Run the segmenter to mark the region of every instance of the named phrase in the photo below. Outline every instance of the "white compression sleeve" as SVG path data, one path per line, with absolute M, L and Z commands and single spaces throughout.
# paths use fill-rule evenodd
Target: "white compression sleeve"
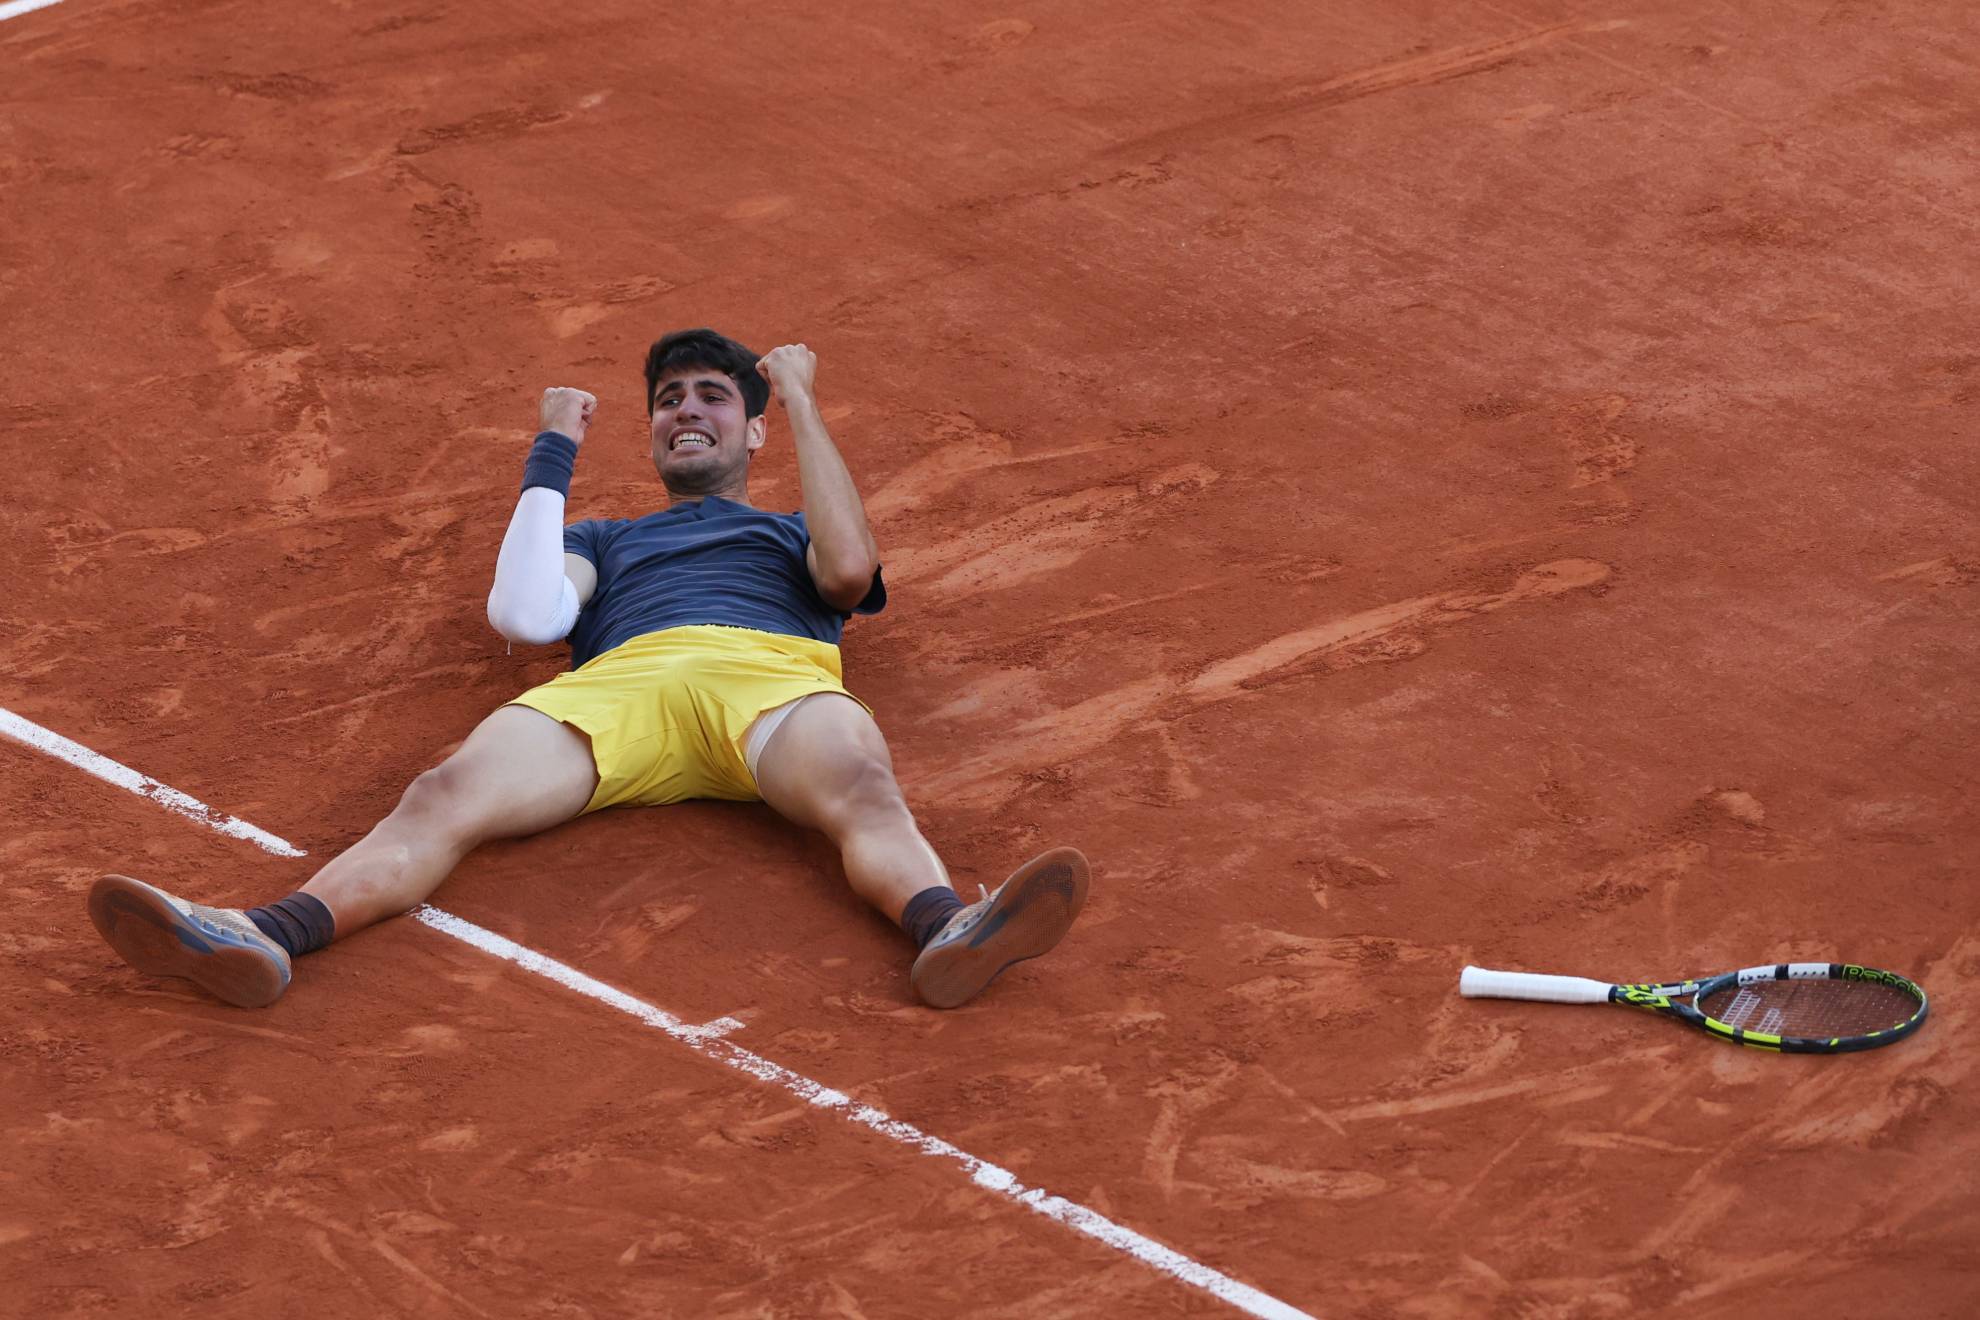
M 562 522 L 566 496 L 549 487 L 533 486 L 523 491 L 499 552 L 494 583 L 487 602 L 487 618 L 496 631 L 512 642 L 544 646 L 561 640 L 569 634 L 580 611 L 575 587 L 563 570 Z

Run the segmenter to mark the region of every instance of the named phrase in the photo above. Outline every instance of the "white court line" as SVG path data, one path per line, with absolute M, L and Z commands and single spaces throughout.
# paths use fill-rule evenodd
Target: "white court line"
M 0 22 L 15 17 L 60 3 L 62 0 L 9 0 L 8 3 L 0 4 Z
M 722 1038 L 739 1025 L 727 1017 L 699 1027 L 555 960 L 437 908 L 423 904 L 411 914 L 424 925 L 635 1018 L 704 1057 L 784 1090 L 800 1099 L 925 1155 L 960 1166 L 976 1186 L 1004 1197 L 1263 1320 L 1314 1320 L 1309 1314 L 1177 1252 L 1082 1205 L 1022 1183 L 1008 1171 L 891 1116 Z M 193 799 L 1 708 L 0 733 L 149 799 L 231 837 L 244 839 L 276 855 L 295 857 L 307 854 L 280 838 L 204 806 Z
M 875 1109 L 697 1027 L 572 968 L 444 911 L 423 905 L 411 914 L 427 925 L 625 1013 L 674 1038 L 698 1054 L 780 1088 L 806 1102 L 930 1156 L 959 1165 L 977 1186 L 1005 1197 L 1213 1295 L 1251 1315 L 1276 1320 L 1312 1320 L 1305 1313 L 1176 1252 L 1081 1205 L 1021 1183 L 1010 1172 Z
M 0 736 L 16 740 L 65 762 L 229 836 L 246 840 L 276 855 L 292 857 L 305 856 L 303 851 L 252 825 L 219 812 L 197 800 L 0 707 Z

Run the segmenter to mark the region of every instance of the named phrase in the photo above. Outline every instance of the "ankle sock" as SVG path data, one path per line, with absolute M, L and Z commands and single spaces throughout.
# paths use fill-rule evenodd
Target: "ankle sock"
M 334 938 L 334 918 L 326 905 L 312 895 L 299 891 L 274 903 L 247 910 L 246 915 L 262 933 L 284 947 L 293 958 L 327 946 Z
M 933 886 L 917 893 L 907 904 L 900 920 L 901 926 L 919 948 L 924 948 L 946 926 L 949 921 L 964 905 L 953 889 L 943 886 Z

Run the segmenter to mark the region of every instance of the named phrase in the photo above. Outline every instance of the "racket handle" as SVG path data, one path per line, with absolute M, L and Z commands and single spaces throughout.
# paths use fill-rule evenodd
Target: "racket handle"
M 1460 994 L 1465 997 L 1489 997 L 1567 1003 L 1604 1003 L 1608 1001 L 1611 984 L 1586 978 L 1500 971 L 1468 966 L 1461 971 Z

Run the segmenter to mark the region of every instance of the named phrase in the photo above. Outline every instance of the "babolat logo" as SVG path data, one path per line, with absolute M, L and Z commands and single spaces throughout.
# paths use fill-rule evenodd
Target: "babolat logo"
M 1906 983 L 1903 978 L 1891 973 L 1875 969 L 1854 965 L 1843 965 L 1842 970 L 1842 979 L 1874 982 L 1889 985 L 1902 986 Z
M 1619 987 L 1621 999 L 1626 1003 L 1646 1007 L 1669 1007 L 1669 1001 L 1667 996 L 1656 991 L 1653 987 L 1645 985 L 1632 985 Z

